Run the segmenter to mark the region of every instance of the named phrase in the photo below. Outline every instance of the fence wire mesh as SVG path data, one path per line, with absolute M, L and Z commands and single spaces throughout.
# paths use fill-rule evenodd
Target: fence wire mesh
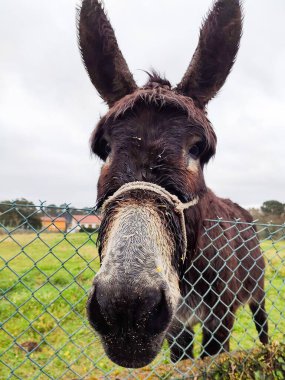
M 198 357 L 201 350 L 203 322 L 195 326 L 192 341 L 194 345 L 194 358 L 174 364 L 170 360 L 170 347 L 166 342 L 157 358 L 146 368 L 135 370 L 121 368 L 112 363 L 105 355 L 99 339 L 87 322 L 85 308 L 87 297 L 92 281 L 100 266 L 96 243 L 100 219 L 93 209 L 74 209 L 67 206 L 62 208 L 45 207 L 44 202 L 38 206 L 1 203 L 0 208 L 0 286 L 1 292 L 0 315 L 0 379 L 98 379 L 102 378 L 119 379 L 182 378 L 205 379 L 212 378 L 271 379 L 283 379 L 285 372 L 284 336 L 285 326 L 285 225 L 243 223 L 239 220 L 231 221 L 215 220 L 207 221 L 204 233 L 210 243 L 219 255 L 220 246 L 214 247 L 217 241 L 223 239 L 223 246 L 229 247 L 233 256 L 232 242 L 224 236 L 225 229 L 231 229 L 233 238 L 239 237 L 241 246 L 245 244 L 243 232 L 247 230 L 255 231 L 266 262 L 265 280 L 266 308 L 268 316 L 270 345 L 265 349 L 259 342 L 249 306 L 242 307 L 238 310 L 230 340 L 231 353 L 200 360 Z M 180 348 L 181 357 L 187 355 L 190 346 L 181 345 L 181 335 L 175 335 L 172 344 Z M 239 368 L 240 377 L 230 377 Z M 185 323 L 181 333 L 188 331 Z M 206 265 L 212 265 L 210 260 Z

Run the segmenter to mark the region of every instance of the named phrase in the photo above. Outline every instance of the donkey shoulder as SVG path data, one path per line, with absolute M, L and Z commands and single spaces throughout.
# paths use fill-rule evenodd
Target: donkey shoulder
M 243 222 L 248 223 L 252 223 L 253 219 L 250 213 L 245 209 L 238 204 L 234 202 L 229 199 L 217 197 L 212 191 L 208 189 L 207 194 L 205 202 L 204 213 L 204 219 L 215 219 L 220 218 L 226 221 L 231 221 L 239 219 Z

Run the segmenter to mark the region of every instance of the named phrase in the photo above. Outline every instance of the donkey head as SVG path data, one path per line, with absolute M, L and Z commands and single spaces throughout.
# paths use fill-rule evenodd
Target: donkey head
M 101 119 L 92 135 L 91 144 L 93 152 L 104 161 L 98 184 L 98 206 L 109 200 L 104 206 L 104 215 L 99 236 L 101 268 L 95 279 L 87 307 L 90 323 L 100 335 L 107 354 L 117 364 L 127 367 L 139 367 L 148 364 L 158 353 L 166 333 L 173 319 L 183 293 L 180 281 L 183 274 L 183 224 L 171 201 L 158 192 L 146 191 L 140 187 L 127 189 L 114 197 L 109 198 L 125 184 L 137 182 L 155 184 L 184 203 L 198 196 L 200 200 L 207 191 L 203 175 L 203 167 L 215 153 L 216 137 L 211 125 L 207 118 L 205 108 L 210 99 L 214 97 L 223 85 L 231 69 L 239 47 L 242 19 L 239 0 L 217 0 L 201 28 L 199 43 L 191 62 L 181 82 L 173 89 L 167 80 L 153 73 L 145 86 L 138 88 L 119 49 L 113 30 L 100 2 L 96 0 L 83 0 L 79 16 L 79 43 L 85 65 L 92 82 L 109 107 L 108 113 Z M 202 210 L 198 204 L 185 212 L 187 223 L 187 256 L 191 256 L 196 248 Z

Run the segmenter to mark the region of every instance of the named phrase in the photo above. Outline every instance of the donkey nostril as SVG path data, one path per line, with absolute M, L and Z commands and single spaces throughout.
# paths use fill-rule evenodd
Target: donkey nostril
M 110 327 L 107 322 L 102 312 L 101 307 L 98 301 L 97 296 L 97 292 L 98 290 L 95 285 L 94 291 L 91 294 L 88 300 L 87 305 L 87 313 L 88 319 L 91 325 L 98 333 L 102 334 L 106 334 L 110 331 Z
M 148 320 L 146 326 L 147 331 L 151 334 L 155 334 L 159 333 L 163 331 L 167 328 L 172 316 L 172 314 L 170 306 L 167 301 L 166 298 L 165 292 L 161 289 L 159 297 L 157 297 L 157 301 L 158 301 L 150 311 Z

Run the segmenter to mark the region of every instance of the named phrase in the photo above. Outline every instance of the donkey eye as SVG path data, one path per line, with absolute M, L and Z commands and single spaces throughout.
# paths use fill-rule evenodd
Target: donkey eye
M 199 156 L 201 152 L 201 148 L 196 144 L 197 145 L 193 145 L 189 150 L 189 156 L 194 159 L 198 159 Z
M 105 149 L 105 153 L 107 157 L 110 155 L 111 151 L 111 146 L 107 143 L 106 142 Z

